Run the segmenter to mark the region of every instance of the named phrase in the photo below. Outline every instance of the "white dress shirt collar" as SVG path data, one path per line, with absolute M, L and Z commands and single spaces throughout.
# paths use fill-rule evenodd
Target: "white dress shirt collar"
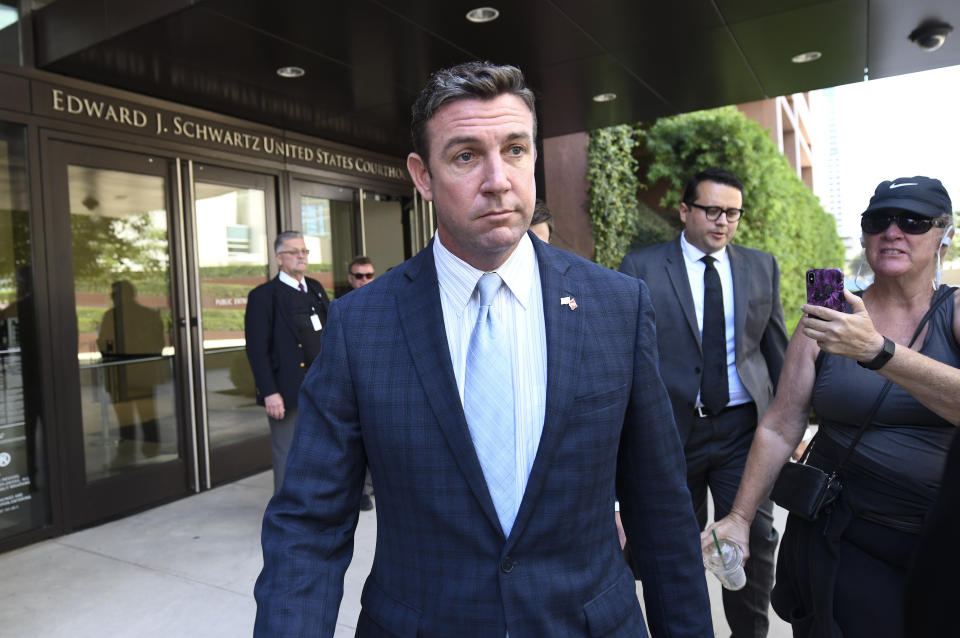
M 736 333 L 733 271 L 729 259 L 729 254 L 725 247 L 710 255 L 718 260 L 715 267 L 718 272 L 723 293 L 723 300 L 728 369 L 729 394 L 730 398 L 729 406 L 737 405 L 750 401 L 750 397 L 740 378 L 736 365 Z M 684 256 L 686 270 L 696 316 L 698 330 L 702 333 L 704 305 L 704 276 L 706 264 L 700 260 L 706 253 L 689 243 L 682 233 L 681 238 L 681 249 Z
M 685 231 L 683 231 L 680 237 L 681 250 L 685 258 L 691 262 L 698 262 L 707 254 L 686 240 Z M 724 247 L 710 255 L 716 259 L 718 263 L 724 262 L 726 258 L 726 244 Z
M 279 273 L 278 277 L 280 281 L 300 291 L 301 282 L 296 280 L 295 278 L 285 272 L 281 270 Z M 306 285 L 304 282 L 304 290 L 306 289 Z
M 462 314 L 474 293 L 478 280 L 486 272 L 475 268 L 452 253 L 442 243 L 438 233 L 434 234 L 434 257 L 440 287 L 449 295 L 451 301 L 455 301 L 455 309 L 458 315 Z M 524 308 L 528 308 L 532 286 L 532 277 L 538 273 L 537 264 L 532 242 L 525 232 L 516 248 L 505 263 L 494 270 L 502 279 L 519 304 Z

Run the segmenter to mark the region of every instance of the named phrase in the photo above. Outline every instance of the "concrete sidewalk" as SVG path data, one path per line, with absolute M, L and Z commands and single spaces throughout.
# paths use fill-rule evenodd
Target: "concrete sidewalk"
M 234 638 L 251 635 L 255 610 L 252 588 L 262 565 L 259 536 L 263 510 L 272 492 L 272 474 L 267 472 L 113 522 L 0 555 L 0 635 L 52 638 L 98 638 L 105 636 L 140 638 L 168 638 L 189 636 Z M 376 511 L 361 512 L 353 561 L 347 572 L 336 637 L 353 637 L 363 583 L 371 567 L 376 531 Z M 720 605 L 720 589 L 715 577 L 708 578 L 717 636 L 729 636 Z M 790 628 L 771 612 L 771 638 L 791 638 Z M 777 525 L 782 532 L 783 512 L 778 510 Z

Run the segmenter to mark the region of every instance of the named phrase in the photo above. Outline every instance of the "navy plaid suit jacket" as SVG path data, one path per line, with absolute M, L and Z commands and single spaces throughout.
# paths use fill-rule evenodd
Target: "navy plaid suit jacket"
M 545 423 L 535 463 L 511 534 L 504 538 L 465 422 L 446 341 L 432 245 L 404 264 L 332 304 L 323 337 L 323 349 L 302 386 L 298 421 L 284 485 L 268 506 L 263 527 L 264 568 L 256 584 L 256 636 L 333 636 L 345 575 L 352 553 L 365 465 L 369 464 L 377 496 L 378 527 L 375 560 L 362 594 L 357 636 L 502 637 L 521 638 L 647 635 L 633 577 L 620 552 L 613 519 L 615 494 L 619 494 L 625 530 L 641 569 L 648 619 L 654 636 L 713 636 L 698 533 L 685 482 L 685 466 L 669 400 L 659 376 L 653 309 L 644 284 L 533 239 L 541 276 L 547 337 L 548 381 Z M 564 295 L 576 298 L 576 311 L 559 303 Z

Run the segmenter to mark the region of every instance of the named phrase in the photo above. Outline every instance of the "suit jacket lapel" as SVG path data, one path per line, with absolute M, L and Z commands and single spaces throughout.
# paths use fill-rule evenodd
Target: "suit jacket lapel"
M 428 400 L 455 460 L 492 526 L 502 534 L 498 516 L 489 493 L 464 414 L 451 361 L 443 317 L 432 242 L 411 261 L 404 274 L 406 283 L 395 292 L 395 301 L 401 324 L 415 368 Z
M 748 286 L 749 272 L 743 256 L 739 251 L 738 247 L 731 245 L 727 245 L 727 252 L 730 263 L 733 283 L 734 303 L 734 313 L 735 335 L 738 336 L 744 334 L 746 316 L 748 307 Z M 738 363 L 741 359 L 741 344 L 743 340 L 737 337 L 735 341 L 735 359 Z
M 282 295 L 284 292 L 282 287 L 288 285 L 280 281 L 279 276 L 273 280 L 273 299 L 274 317 L 279 315 L 284 323 L 290 331 L 294 339 L 299 341 L 299 337 L 291 316 L 287 311 L 286 303 L 283 300 Z
M 581 298 L 579 284 L 566 275 L 570 263 L 550 255 L 550 249 L 540 242 L 534 241 L 540 272 L 547 346 L 547 382 L 545 419 L 537 453 L 510 537 L 510 542 L 519 537 L 528 523 L 568 424 L 566 416 L 571 408 L 579 377 L 584 327 L 584 311 L 571 310 L 568 305 L 561 305 L 561 297 Z
M 679 302 L 684 316 L 697 344 L 702 348 L 700 331 L 698 327 L 695 308 L 686 266 L 680 243 L 679 237 L 668 246 L 668 253 L 665 265 L 666 272 Z
M 329 301 L 320 283 L 305 277 L 304 279 L 308 293 L 312 296 L 311 298 L 315 300 L 315 311 L 319 318 L 322 326 L 326 326 Z

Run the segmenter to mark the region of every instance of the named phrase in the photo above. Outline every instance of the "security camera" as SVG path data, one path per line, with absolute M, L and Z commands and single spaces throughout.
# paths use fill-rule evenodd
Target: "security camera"
M 953 30 L 952 25 L 937 21 L 925 21 L 910 33 L 909 39 L 922 49 L 926 51 L 934 51 L 940 48 L 944 43 L 947 37 Z

